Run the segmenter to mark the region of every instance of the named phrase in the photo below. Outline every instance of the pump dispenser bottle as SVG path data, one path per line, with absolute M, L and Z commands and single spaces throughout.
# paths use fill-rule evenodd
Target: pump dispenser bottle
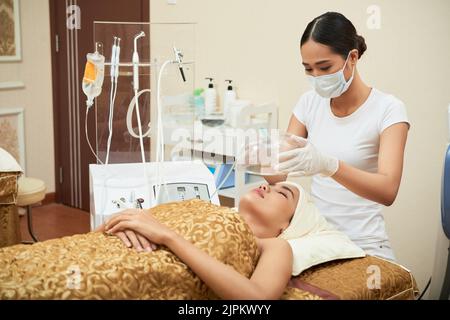
M 217 93 L 215 88 L 214 87 L 213 78 L 205 78 L 205 79 L 209 80 L 208 88 L 205 91 L 205 115 L 209 115 L 213 114 L 217 112 Z
M 236 100 L 236 93 L 233 89 L 232 82 L 232 80 L 225 80 L 225 82 L 228 82 L 227 90 L 225 91 L 223 101 L 223 111 L 225 119 L 227 119 L 229 118 L 230 108 L 230 104 Z

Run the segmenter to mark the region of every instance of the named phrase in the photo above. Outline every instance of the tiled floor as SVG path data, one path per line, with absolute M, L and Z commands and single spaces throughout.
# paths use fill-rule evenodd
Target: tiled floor
M 35 236 L 40 240 L 45 240 L 89 232 L 90 226 L 89 213 L 81 210 L 54 203 L 46 205 L 32 208 L 32 213 L 34 232 Z M 23 240 L 27 241 L 32 239 L 31 238 L 28 232 L 26 216 L 20 216 L 22 241 Z

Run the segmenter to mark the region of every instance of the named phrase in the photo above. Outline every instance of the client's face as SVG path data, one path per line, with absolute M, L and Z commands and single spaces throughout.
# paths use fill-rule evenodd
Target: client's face
M 265 238 L 276 237 L 289 226 L 290 221 L 296 209 L 299 198 L 299 190 L 292 186 L 281 182 L 274 185 L 264 184 L 244 195 L 240 200 L 239 211 L 256 236 L 260 238 Z

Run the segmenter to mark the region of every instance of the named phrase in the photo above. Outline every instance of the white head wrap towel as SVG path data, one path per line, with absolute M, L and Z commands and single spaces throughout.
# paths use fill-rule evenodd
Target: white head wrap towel
M 299 190 L 299 198 L 295 212 L 287 229 L 286 229 L 281 233 L 280 237 L 287 240 L 299 238 L 312 233 L 329 230 L 334 230 L 334 229 L 321 214 L 313 202 L 309 194 L 297 183 L 290 181 L 286 181 L 281 183 L 287 185 L 294 187 Z
M 294 214 L 288 227 L 278 236 L 287 240 L 291 247 L 293 254 L 293 264 L 292 275 L 296 276 L 305 270 L 315 265 L 334 260 L 341 259 L 364 257 L 365 253 L 362 249 L 355 245 L 343 232 L 339 231 L 327 222 L 321 214 L 313 202 L 309 194 L 297 183 L 291 181 L 282 182 L 298 189 L 300 193 L 298 203 Z

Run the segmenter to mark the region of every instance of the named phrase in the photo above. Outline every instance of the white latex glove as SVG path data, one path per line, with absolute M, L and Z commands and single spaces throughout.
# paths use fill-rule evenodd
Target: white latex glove
M 322 154 L 312 143 L 300 137 L 294 137 L 301 142 L 306 142 L 306 146 L 283 152 L 279 154 L 279 163 L 275 170 L 293 177 L 310 176 L 317 174 L 320 174 L 328 177 L 333 175 L 337 172 L 339 165 L 339 160 L 336 158 Z

